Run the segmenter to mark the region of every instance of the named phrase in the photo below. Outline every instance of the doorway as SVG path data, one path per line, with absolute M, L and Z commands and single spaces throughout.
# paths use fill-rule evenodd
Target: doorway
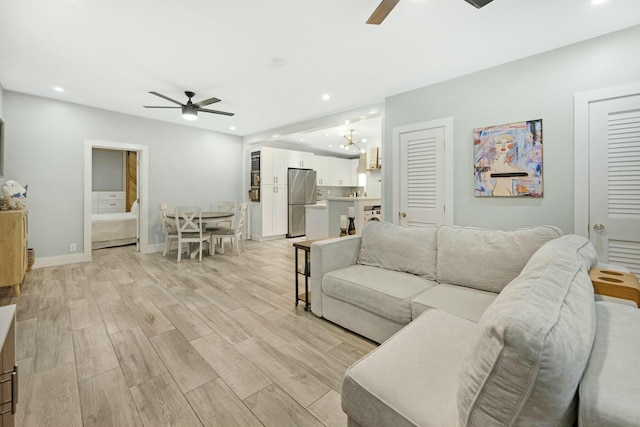
M 123 162 L 123 178 L 125 182 L 129 181 L 126 164 L 130 161 L 136 163 L 135 173 L 135 191 L 138 197 L 137 218 L 138 234 L 137 250 L 144 253 L 150 252 L 148 241 L 148 166 L 148 146 L 105 141 L 85 140 L 85 166 L 84 189 L 85 202 L 84 209 L 84 256 L 87 260 L 91 260 L 92 240 L 92 213 L 94 205 L 93 194 L 93 149 L 114 150 L 119 150 L 123 152 L 135 153 L 135 156 L 126 156 Z M 125 190 L 121 193 L 126 194 L 128 188 L 134 188 L 132 185 L 125 184 Z M 124 195 L 123 203 L 130 206 Z
M 575 96 L 575 171 L 574 232 L 589 238 L 596 248 L 600 262 L 623 265 L 636 275 L 640 274 L 640 84 L 582 93 Z

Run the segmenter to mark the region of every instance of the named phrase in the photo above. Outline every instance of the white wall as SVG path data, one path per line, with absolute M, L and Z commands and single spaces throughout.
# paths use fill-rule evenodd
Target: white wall
M 126 151 L 120 150 L 112 150 L 98 149 L 94 148 L 92 151 L 92 191 L 125 191 L 124 174 L 124 169 L 125 155 Z
M 0 81 L 0 118 L 4 117 L 3 116 L 3 106 L 4 90 L 2 85 Z
M 150 193 L 149 214 L 149 243 L 153 245 L 164 241 L 157 206 L 163 202 L 174 204 L 199 204 L 206 208 L 219 200 L 244 200 L 244 189 L 242 182 L 242 138 L 231 135 L 187 127 L 9 91 L 5 91 L 4 100 L 5 122 L 9 123 L 5 135 L 5 175 L 29 186 L 29 246 L 35 248 L 38 258 L 68 255 L 69 243 L 77 243 L 79 252 L 83 252 L 84 139 L 144 145 L 149 146 L 149 189 Z
M 4 153 L 4 149 L 2 141 L 0 141 L 0 177 L 6 176 L 6 174 L 3 174 L 3 169 L 2 165 Z M 3 106 L 4 90 L 0 81 L 0 119 L 3 119 Z M 3 178 L 2 182 L 6 181 Z
M 394 127 L 452 116 L 454 120 L 454 222 L 459 225 L 481 226 L 504 229 L 542 224 L 558 225 L 566 233 L 573 232 L 573 99 L 575 93 L 605 87 L 620 85 L 640 80 L 640 25 L 629 29 L 448 81 L 387 98 L 385 108 L 385 141 L 383 149 L 383 201 L 387 220 L 398 213 L 392 211 L 392 194 L 396 189 L 392 180 L 392 133 Z M 502 124 L 543 118 L 544 198 L 474 198 L 473 165 L 473 128 Z

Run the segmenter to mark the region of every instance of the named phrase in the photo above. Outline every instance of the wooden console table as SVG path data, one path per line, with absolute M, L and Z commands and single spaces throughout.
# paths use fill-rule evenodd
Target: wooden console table
M 640 286 L 637 278 L 634 274 L 596 268 L 592 268 L 589 272 L 590 277 L 593 284 L 595 293 L 597 294 L 634 301 L 640 309 Z

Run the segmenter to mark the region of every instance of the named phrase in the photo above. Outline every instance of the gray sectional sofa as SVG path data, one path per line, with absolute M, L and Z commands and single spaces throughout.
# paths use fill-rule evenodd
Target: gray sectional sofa
M 610 302 L 595 302 L 588 270 L 597 263 L 595 251 L 587 239 L 573 235 L 563 236 L 558 228 L 546 226 L 510 231 L 445 226 L 408 228 L 385 223 L 369 223 L 361 235 L 316 242 L 311 246 L 312 312 L 383 345 L 349 368 L 343 382 L 342 405 L 352 426 L 544 426 L 601 425 L 623 426 L 640 425 L 638 385 L 640 376 L 634 368 L 640 349 L 640 309 Z

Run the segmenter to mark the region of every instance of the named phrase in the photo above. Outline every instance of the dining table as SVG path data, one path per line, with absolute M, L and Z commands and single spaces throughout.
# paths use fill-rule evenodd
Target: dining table
M 201 219 L 203 224 L 206 224 L 207 220 L 215 220 L 231 218 L 236 214 L 234 212 L 216 211 L 201 211 Z M 197 245 L 196 249 L 192 250 L 190 254 L 190 258 L 193 259 L 198 256 L 199 252 L 200 245 Z M 175 221 L 175 212 L 167 212 L 167 218 L 174 219 Z

